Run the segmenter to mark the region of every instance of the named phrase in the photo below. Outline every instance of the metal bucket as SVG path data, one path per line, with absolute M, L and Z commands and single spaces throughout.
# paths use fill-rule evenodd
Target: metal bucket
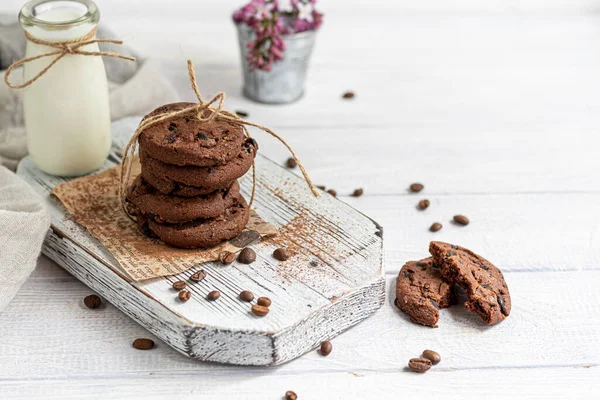
M 244 82 L 243 92 L 246 97 L 257 102 L 272 104 L 281 104 L 294 102 L 304 94 L 304 83 L 307 73 L 309 60 L 314 46 L 316 31 L 308 31 L 284 36 L 286 48 L 283 54 L 283 60 L 273 63 L 272 70 L 268 72 L 256 69 L 251 70 L 246 57 L 249 51 L 247 44 L 254 40 L 254 33 L 246 24 L 240 23 L 237 26 L 243 68 Z

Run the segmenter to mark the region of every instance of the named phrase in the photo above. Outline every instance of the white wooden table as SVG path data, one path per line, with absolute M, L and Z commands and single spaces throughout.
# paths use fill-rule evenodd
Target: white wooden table
M 328 0 L 321 6 L 327 13 L 311 68 L 306 96 L 295 105 L 276 107 L 254 104 L 240 97 L 241 75 L 234 31 L 228 17 L 238 0 L 202 2 L 192 0 L 131 2 L 99 0 L 104 20 L 132 45 L 145 52 L 156 51 L 184 98 L 191 98 L 185 75 L 185 58 L 192 57 L 197 65 L 200 86 L 206 95 L 225 89 L 228 108 L 248 111 L 252 120 L 268 125 L 284 135 L 300 155 L 316 182 L 337 189 L 340 197 L 385 226 L 388 303 L 376 315 L 334 340 L 334 351 L 327 359 L 313 352 L 278 368 L 246 368 L 197 363 L 184 357 L 159 342 L 155 350 L 143 352 L 130 348 L 133 340 L 150 334 L 110 305 L 100 310 L 86 310 L 81 299 L 91 291 L 44 257 L 35 272 L 0 318 L 0 399 L 43 398 L 61 399 L 108 398 L 281 399 L 286 390 L 294 390 L 301 399 L 371 399 L 536 396 L 546 398 L 594 398 L 600 388 L 600 47 L 600 15 L 595 0 L 457 1 Z M 432 238 L 464 245 L 487 257 L 504 271 L 514 302 L 510 318 L 489 329 L 459 306 L 442 313 L 438 330 L 414 325 L 393 306 L 395 278 L 404 261 L 425 257 Z M 423 376 L 405 371 L 406 362 L 428 347 L 441 353 L 443 362 Z M 262 153 L 282 162 L 288 157 L 282 146 L 265 137 L 258 136 Z M 448 221 L 458 212 L 469 216 L 472 224 L 461 229 Z M 2 0 L 0 11 L 16 12 L 22 0 Z M 416 180 L 426 185 L 420 195 L 407 194 L 407 186 Z M 423 213 L 414 208 L 420 198 L 431 199 L 431 207 Z M 437 220 L 445 225 L 439 233 L 430 233 L 427 227 Z M 346 89 L 357 92 L 355 101 L 339 99 Z M 358 186 L 366 190 L 361 199 L 346 196 Z

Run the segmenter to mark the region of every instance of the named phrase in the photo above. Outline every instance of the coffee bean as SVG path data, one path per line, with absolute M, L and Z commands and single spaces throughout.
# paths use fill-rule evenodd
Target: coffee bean
M 322 356 L 328 356 L 332 351 L 333 347 L 331 342 L 329 341 L 323 341 L 320 348 L 320 352 Z
M 137 338 L 132 344 L 132 345 L 135 349 L 142 350 L 149 350 L 153 348 L 155 344 L 151 339 L 143 338 Z
M 436 352 L 432 350 L 426 350 L 422 352 L 422 357 L 427 359 L 430 360 L 433 365 L 437 365 L 441 360 L 441 359 L 440 355 Z
M 414 358 L 409 361 L 408 365 L 411 370 L 415 372 L 422 373 L 426 372 L 427 371 L 431 368 L 432 363 L 429 359 L 425 358 Z
M 419 201 L 418 206 L 420 210 L 424 210 L 428 208 L 430 204 L 430 201 L 426 199 L 422 199 L 424 200 Z
M 347 91 L 349 92 L 345 92 L 342 97 L 344 98 L 342 99 L 353 99 L 355 97 L 355 93 L 351 91 Z
M 173 283 L 172 287 L 176 290 L 182 290 L 186 287 L 186 283 L 183 281 L 177 281 Z
M 207 298 L 209 301 L 213 301 L 217 300 L 220 296 L 220 292 L 218 290 L 214 290 L 210 292 L 209 292 L 207 296 Z
M 272 304 L 271 300 L 267 297 L 259 297 L 257 300 L 257 304 L 261 306 L 268 307 Z
M 285 395 L 285 400 L 297 400 L 298 397 L 297 396 L 295 392 L 291 391 L 287 391 Z
M 190 292 L 186 290 L 183 290 L 179 292 L 178 297 L 181 302 L 187 302 L 191 297 L 191 292 Z
M 421 191 L 424 187 L 422 184 L 418 183 L 414 183 L 410 185 L 410 191 L 414 193 L 417 193 Z
M 288 158 L 286 162 L 286 166 L 291 169 L 296 168 L 297 166 L 297 162 L 295 158 L 291 157 L 289 158 Z
M 328 193 L 334 197 L 337 197 L 337 193 L 336 190 L 332 189 L 328 189 L 330 190 L 327 190 L 327 194 Z
M 233 253 L 228 251 L 224 251 L 219 254 L 219 258 L 221 262 L 222 263 L 227 265 L 232 263 L 235 261 L 236 255 Z
M 323 185 L 317 185 L 316 187 L 321 190 L 325 190 L 327 188 Z
M 244 248 L 240 253 L 238 257 L 238 261 L 244 264 L 249 264 L 253 263 L 256 259 L 256 255 L 255 251 L 250 248 Z
M 257 305 L 253 305 L 251 309 L 253 314 L 257 315 L 258 316 L 266 316 L 269 312 L 269 308 L 267 307 L 256 304 Z
M 191 275 L 189 279 L 194 282 L 199 282 L 205 279 L 207 274 L 206 273 L 204 270 L 201 270 Z
M 436 232 L 442 229 L 442 224 L 436 222 L 431 225 L 430 230 L 432 232 Z
M 100 307 L 102 302 L 100 297 L 96 295 L 89 295 L 84 298 L 84 304 L 90 309 L 96 309 Z
M 254 299 L 254 295 L 252 292 L 245 290 L 246 291 L 242 291 L 239 295 L 240 300 L 244 301 L 245 302 L 250 302 Z
M 248 117 L 249 114 L 247 112 L 239 110 L 236 110 L 235 113 L 240 117 L 244 118 Z
M 353 193 L 352 194 L 353 197 L 359 197 L 363 195 L 364 191 L 362 188 L 358 188 L 360 189 L 355 189 Z
M 286 249 L 284 248 L 277 248 L 273 253 L 273 257 L 278 260 L 281 261 L 285 261 L 289 259 L 289 255 Z
M 469 220 L 466 216 L 460 215 L 455 215 L 453 218 L 455 222 L 459 224 L 464 226 L 468 225 L 470 221 Z

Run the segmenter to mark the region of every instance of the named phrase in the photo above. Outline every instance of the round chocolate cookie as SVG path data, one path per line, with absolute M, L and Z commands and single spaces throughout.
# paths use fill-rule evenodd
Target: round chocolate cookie
M 144 181 L 142 177 L 138 176 L 128 190 L 127 200 L 132 204 L 134 214 L 143 214 L 155 221 L 161 223 L 167 222 L 172 223 L 185 222 L 202 218 L 212 218 L 223 214 L 225 210 L 233 205 L 239 196 L 239 185 L 236 181 L 228 188 L 216 191 L 208 195 L 193 197 L 181 197 L 169 196 L 162 194 L 150 185 Z
M 240 148 L 245 139 L 244 131 L 241 127 L 216 119 L 211 122 L 201 123 L 196 117 L 195 112 L 187 114 L 158 123 L 144 130 L 140 135 L 138 140 L 140 147 L 147 151 L 150 156 L 165 163 L 179 165 L 193 165 L 203 167 L 211 166 L 225 163 L 237 156 Z M 162 113 L 175 112 L 196 104 L 183 102 L 170 104 L 160 107 L 147 115 L 144 119 Z
M 235 180 L 241 177 L 251 168 L 257 149 L 256 142 L 252 139 L 248 138 L 242 145 L 238 155 L 227 163 L 209 167 L 185 166 L 179 166 L 165 163 L 153 157 L 144 149 L 140 149 L 140 161 L 144 170 L 148 170 L 154 176 L 161 177 L 164 181 L 182 184 L 187 186 L 200 187 L 220 187 L 227 183 Z
M 167 178 L 153 174 L 151 170 L 146 167 L 142 164 L 141 175 L 145 181 L 162 194 L 183 197 L 193 197 L 210 194 L 215 191 L 229 187 L 234 182 L 226 182 L 222 185 L 217 187 L 198 187 L 190 186 L 175 182 Z
M 210 219 L 202 219 L 178 224 L 158 223 L 141 214 L 138 215 L 138 227 L 143 234 L 152 237 L 157 237 L 170 246 L 181 248 L 204 248 L 213 246 L 223 241 L 231 239 L 239 235 L 243 230 L 249 219 L 249 210 L 245 201 L 241 195 L 238 195 L 238 201 L 226 210 L 223 214 L 218 217 Z

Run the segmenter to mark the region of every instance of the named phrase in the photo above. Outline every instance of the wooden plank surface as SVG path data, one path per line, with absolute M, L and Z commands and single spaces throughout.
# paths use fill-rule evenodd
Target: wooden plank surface
M 328 0 L 321 5 L 328 17 L 318 39 L 305 98 L 287 107 L 270 107 L 249 102 L 240 96 L 241 77 L 235 31 L 229 23 L 230 11 L 242 1 L 201 2 L 184 0 L 167 9 L 157 0 L 143 3 L 101 0 L 102 19 L 126 41 L 146 53 L 164 58 L 164 72 L 172 79 L 184 99 L 191 99 L 183 61 L 191 56 L 197 65 L 200 86 L 206 96 L 225 89 L 228 108 L 249 111 L 251 119 L 277 129 L 295 147 L 317 183 L 336 188 L 343 199 L 380 222 L 385 228 L 389 303 L 371 320 L 340 336 L 334 343 L 334 352 L 326 359 L 313 352 L 274 370 L 236 368 L 192 363 L 163 345 L 146 354 L 130 349 L 130 340 L 148 333 L 112 307 L 90 315 L 79 303 L 89 290 L 44 259 L 25 288 L 0 318 L 0 398 L 17 398 L 40 395 L 50 398 L 112 397 L 142 397 L 279 399 L 290 388 L 304 399 L 342 399 L 351 398 L 374 399 L 422 396 L 457 398 L 484 397 L 591 398 L 599 390 L 598 299 L 594 286 L 600 266 L 600 218 L 597 205 L 600 192 L 599 111 L 600 21 L 595 0 L 409 1 Z M 444 312 L 437 331 L 412 325 L 391 306 L 390 290 L 395 274 L 405 261 L 425 256 L 429 239 L 451 240 L 477 250 L 505 270 L 515 308 L 509 320 L 482 332 L 476 320 L 461 310 Z M 407 373 L 401 368 L 424 347 L 436 348 L 445 360 L 425 376 Z M 282 147 L 257 134 L 262 153 L 282 162 L 288 157 Z M 474 222 L 462 229 L 448 222 L 454 213 L 465 213 Z M 415 180 L 427 185 L 421 196 L 408 195 L 405 188 Z M 423 196 L 433 201 L 429 210 L 419 213 L 413 206 Z M 21 0 L 3 0 L 0 11 L 16 12 Z M 435 236 L 425 229 L 436 219 L 446 226 Z M 340 94 L 351 89 L 358 93 L 354 102 L 342 102 Z M 346 196 L 359 185 L 366 189 L 361 199 Z M 199 39 L 197 32 L 211 32 L 213 40 Z M 33 325 L 29 315 L 39 316 L 44 323 Z

